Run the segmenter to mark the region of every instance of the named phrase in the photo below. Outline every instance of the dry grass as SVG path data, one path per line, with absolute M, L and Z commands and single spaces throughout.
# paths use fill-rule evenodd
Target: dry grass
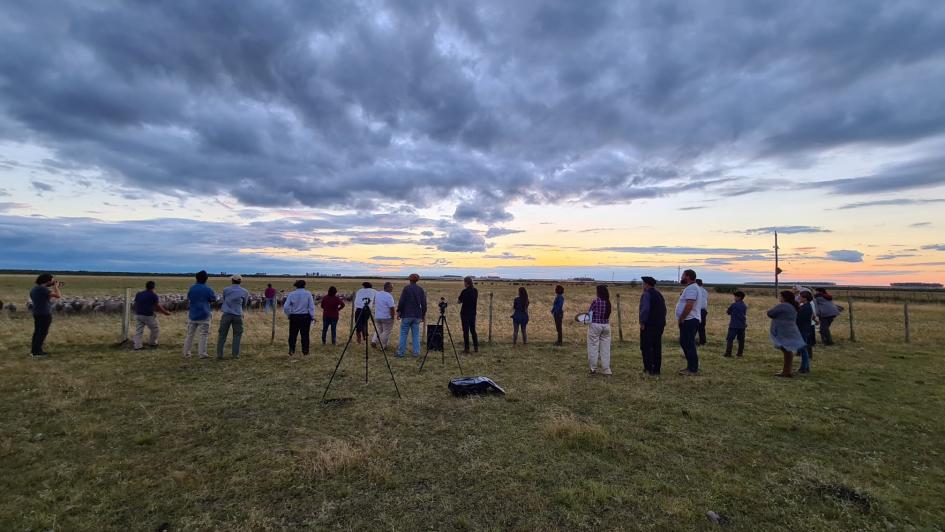
M 708 529 L 707 510 L 724 515 L 733 530 L 846 530 L 939 529 L 945 524 L 945 460 L 940 447 L 945 438 L 945 357 L 942 306 L 914 307 L 914 344 L 898 342 L 897 304 L 865 304 L 857 308 L 859 342 L 817 351 L 812 376 L 785 382 L 772 379 L 779 358 L 766 341 L 765 300 L 752 295 L 747 358 L 722 359 L 723 297 L 714 294 L 709 343 L 702 351 L 704 377 L 683 379 L 670 373 L 683 365 L 672 330 L 665 337 L 663 379 L 643 379 L 629 310 L 637 302 L 635 292 L 622 292 L 626 342 L 613 345 L 613 378 L 587 377 L 583 328 L 569 322 L 565 348 L 552 348 L 553 326 L 538 310 L 551 304 L 550 286 L 533 284 L 532 345 L 511 349 L 506 311 L 494 326 L 495 344 L 483 346 L 481 355 L 462 357 L 465 373 L 491 376 L 509 392 L 506 397 L 453 399 L 445 388 L 449 378 L 458 376 L 455 364 L 433 356 L 421 375 L 413 358 L 390 361 L 405 399 L 398 401 L 379 353 L 371 352 L 368 384 L 363 383 L 364 351 L 354 351 L 345 359 L 329 397 L 344 400 L 323 404 L 320 396 L 341 349 L 318 345 L 310 358 L 289 360 L 284 353 L 285 322 L 280 316 L 277 345 L 269 346 L 268 315 L 249 313 L 241 361 L 181 360 L 184 316 L 162 318 L 162 348 L 138 353 L 114 347 L 119 325 L 115 316 L 56 317 L 49 344 L 53 358 L 35 361 L 26 356 L 31 320 L 0 318 L 0 530 L 147 530 L 168 522 L 173 530 L 333 529 Z M 568 313 L 577 312 L 590 300 L 592 286 L 568 285 Z M 484 283 L 479 288 L 509 306 L 514 286 Z M 432 295 L 458 293 L 457 283 L 427 283 Z

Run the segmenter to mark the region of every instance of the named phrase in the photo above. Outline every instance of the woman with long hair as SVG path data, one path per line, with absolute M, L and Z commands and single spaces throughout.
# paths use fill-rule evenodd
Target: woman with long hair
M 522 285 L 518 290 L 518 297 L 515 298 L 513 304 L 513 345 L 516 345 L 519 331 L 521 329 L 522 344 L 527 346 L 527 334 L 526 330 L 529 319 L 528 309 L 529 305 L 529 300 L 526 288 Z
M 779 293 L 779 303 L 766 312 L 771 321 L 770 338 L 774 347 L 782 351 L 784 358 L 783 369 L 775 377 L 789 378 L 793 377 L 792 366 L 794 354 L 806 348 L 806 343 L 797 325 L 798 306 L 792 291 L 786 290 Z
M 591 321 L 588 327 L 587 344 L 589 365 L 591 374 L 596 374 L 598 364 L 600 364 L 603 375 L 607 376 L 612 375 L 610 364 L 611 330 L 609 320 L 612 309 L 608 288 L 604 285 L 597 285 L 596 290 L 597 298 L 591 303 L 588 313 L 591 317 Z

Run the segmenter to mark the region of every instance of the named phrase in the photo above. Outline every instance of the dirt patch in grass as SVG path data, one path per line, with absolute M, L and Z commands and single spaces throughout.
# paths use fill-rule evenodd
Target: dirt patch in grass
M 609 440 L 607 432 L 598 424 L 580 419 L 571 413 L 560 413 L 554 415 L 543 424 L 542 429 L 545 436 L 570 448 L 583 449 L 598 449 L 607 447 Z

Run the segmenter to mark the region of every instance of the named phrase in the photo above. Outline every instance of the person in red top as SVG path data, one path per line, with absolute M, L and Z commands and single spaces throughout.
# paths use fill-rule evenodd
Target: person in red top
M 275 304 L 276 290 L 269 282 L 266 289 L 264 293 L 265 299 L 265 305 L 264 310 L 266 311 L 270 310 L 275 311 Z
M 329 325 L 331 329 L 331 341 L 332 345 L 336 345 L 336 331 L 340 310 L 345 307 L 343 300 L 337 296 L 337 291 L 336 287 L 332 286 L 328 289 L 327 295 L 322 298 L 320 305 L 323 310 L 323 328 L 321 337 L 323 345 L 326 343 L 326 335 Z

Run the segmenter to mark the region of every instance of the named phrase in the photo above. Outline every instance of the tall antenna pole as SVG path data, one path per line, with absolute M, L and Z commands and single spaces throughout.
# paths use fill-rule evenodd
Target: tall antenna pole
M 774 233 L 774 240 L 775 262 L 775 296 L 777 297 L 779 293 L 779 277 L 781 270 L 779 267 L 779 257 L 778 234 L 776 230 Z

